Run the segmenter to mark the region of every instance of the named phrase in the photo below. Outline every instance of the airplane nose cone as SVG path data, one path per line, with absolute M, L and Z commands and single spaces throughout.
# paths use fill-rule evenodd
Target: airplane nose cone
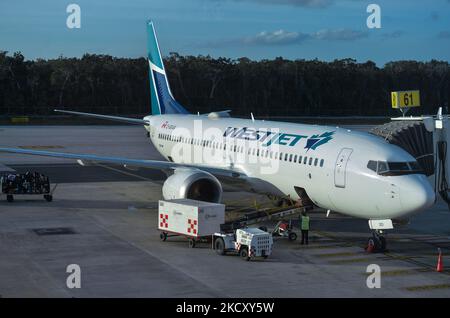
M 402 190 L 401 195 L 401 203 L 405 214 L 413 213 L 421 211 L 426 209 L 430 207 L 434 204 L 435 200 L 435 194 L 433 189 L 425 176 L 414 176 L 418 178 L 411 180 L 409 180 L 408 185 Z

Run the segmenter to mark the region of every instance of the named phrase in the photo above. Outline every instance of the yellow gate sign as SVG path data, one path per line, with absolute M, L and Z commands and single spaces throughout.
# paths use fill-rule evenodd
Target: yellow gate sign
M 420 106 L 420 91 L 418 90 L 415 90 L 411 91 L 401 91 L 391 92 L 392 109 L 393 108 L 399 108 L 416 107 Z

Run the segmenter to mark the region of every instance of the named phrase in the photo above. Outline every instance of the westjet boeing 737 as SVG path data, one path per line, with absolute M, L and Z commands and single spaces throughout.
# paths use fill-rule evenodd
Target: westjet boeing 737
M 152 114 L 140 119 L 67 111 L 60 112 L 144 125 L 155 147 L 168 161 L 142 160 L 81 154 L 63 153 L 10 148 L 0 148 L 4 152 L 74 159 L 81 163 L 93 162 L 118 164 L 130 167 L 141 167 L 166 171 L 170 174 L 163 186 L 164 199 L 187 198 L 213 202 L 221 201 L 223 184 L 231 183 L 247 190 L 280 198 L 288 197 L 302 204 L 308 202 L 323 209 L 369 220 L 369 224 L 374 233 L 372 240 L 380 248 L 385 247 L 385 240 L 381 234 L 382 230 L 392 228 L 392 220 L 405 218 L 431 206 L 435 200 L 435 194 L 429 182 L 416 161 L 409 153 L 379 137 L 367 133 L 332 127 L 247 119 L 230 118 L 228 111 L 220 111 L 207 114 L 191 114 L 174 99 L 169 86 L 153 24 L 148 21 L 148 59 L 150 74 L 151 104 Z

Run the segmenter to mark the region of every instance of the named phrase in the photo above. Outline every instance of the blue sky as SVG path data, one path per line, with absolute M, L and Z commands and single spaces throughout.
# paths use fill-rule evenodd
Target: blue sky
M 426 60 L 435 59 L 450 61 L 450 0 L 370 0 L 223 0 L 79 0 L 47 0 L 33 1 L 16 0 L 0 2 L 0 50 L 21 51 L 28 59 L 56 57 L 60 55 L 78 57 L 86 53 L 109 54 L 122 57 L 138 57 L 146 55 L 145 20 L 152 19 L 155 23 L 161 49 L 164 55 L 174 51 L 184 55 L 207 55 L 234 58 L 245 56 L 254 59 L 269 59 L 279 56 L 291 59 L 318 59 L 330 61 L 339 58 L 354 58 L 361 62 L 371 60 L 382 66 L 385 62 L 404 59 Z M 81 29 L 66 28 L 66 8 L 71 2 L 81 6 Z M 381 6 L 381 29 L 367 29 L 366 22 L 368 15 L 366 9 L 371 2 Z

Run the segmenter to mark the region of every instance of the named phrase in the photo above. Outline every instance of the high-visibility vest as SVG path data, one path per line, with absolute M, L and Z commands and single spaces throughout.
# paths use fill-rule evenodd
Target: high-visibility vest
M 309 230 L 309 216 L 302 216 L 301 221 L 301 230 Z

